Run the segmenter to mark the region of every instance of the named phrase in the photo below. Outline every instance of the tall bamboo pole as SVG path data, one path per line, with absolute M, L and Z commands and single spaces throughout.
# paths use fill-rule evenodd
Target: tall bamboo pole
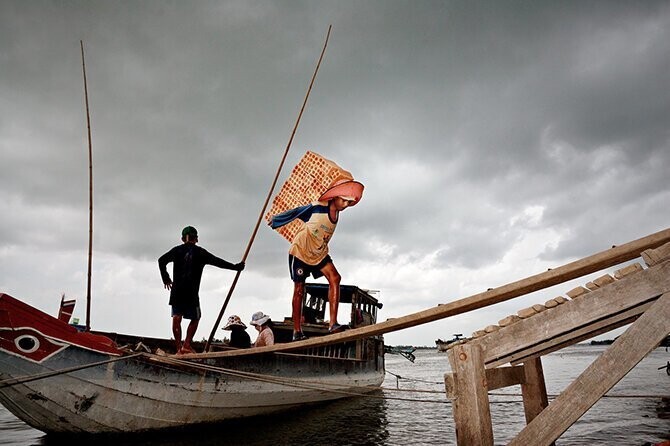
M 303 113 L 322 60 L 326 50 L 332 26 L 331 24 L 328 29 L 323 48 L 320 55 L 301 108 L 283 155 L 268 193 L 243 256 L 241 261 L 245 262 L 249 253 L 254 240 L 275 187 L 289 151 Z M 216 332 L 233 292 L 241 273 L 239 270 L 236 274 L 210 335 L 205 346 L 205 352 L 209 351 L 212 342 Z
M 89 230 L 88 253 L 87 291 L 86 314 L 86 331 L 90 331 L 91 288 L 92 253 L 93 223 L 93 179 L 92 156 L 91 128 L 86 73 L 83 42 L 84 41 L 80 40 L 83 76 L 85 99 L 87 123 L 88 145 L 89 171 Z

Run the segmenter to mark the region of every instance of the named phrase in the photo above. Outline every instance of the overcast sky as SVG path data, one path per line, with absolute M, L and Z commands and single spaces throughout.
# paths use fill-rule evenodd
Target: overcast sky
M 361 204 L 344 212 L 329 248 L 344 283 L 380 291 L 380 320 L 405 315 L 506 284 L 666 228 L 670 219 L 670 2 L 592 1 L 113 1 L 0 1 L 0 290 L 54 315 L 62 293 L 79 300 L 74 316 L 85 321 L 88 232 L 88 149 L 80 44 L 84 42 L 90 107 L 94 173 L 94 239 L 91 328 L 170 338 L 170 310 L 156 259 L 179 242 L 182 227 L 192 225 L 199 229 L 201 246 L 232 263 L 241 260 L 301 106 L 330 24 L 333 28 L 328 47 L 276 191 L 305 152 L 312 150 L 342 165 L 367 187 Z M 286 240 L 262 224 L 225 316 L 236 313 L 246 322 L 260 309 L 279 321 L 290 314 L 292 284 L 288 276 Z M 588 280 L 584 279 L 483 310 L 386 335 L 387 344 L 433 345 L 434 340 L 480 329 L 530 304 L 542 302 Z M 235 273 L 207 266 L 200 292 L 204 315 L 196 338 L 208 337 Z

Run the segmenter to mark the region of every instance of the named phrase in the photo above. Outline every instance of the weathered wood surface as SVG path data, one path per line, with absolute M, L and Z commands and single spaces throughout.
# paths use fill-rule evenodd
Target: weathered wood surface
M 548 405 L 548 399 L 541 360 L 539 357 L 527 360 L 523 365 L 523 369 L 524 373 L 521 385 L 526 422 L 529 423 L 545 409 Z
M 670 258 L 670 243 L 666 243 L 658 248 L 645 250 L 641 255 L 643 259 L 648 266 L 652 266 L 657 264 L 669 258 Z
M 454 376 L 454 387 L 456 391 L 456 397 L 452 402 L 452 407 L 457 440 L 457 444 L 470 445 L 493 446 L 493 433 L 488 394 L 487 378 L 482 356 L 481 347 L 473 344 L 462 344 L 455 347 L 449 351 L 449 357 Z
M 454 348 L 449 351 L 450 361 L 455 372 L 445 374 L 445 384 L 447 396 L 453 401 L 453 410 L 458 444 L 493 444 L 492 429 L 489 437 L 489 428 L 491 425 L 490 412 L 483 406 L 489 404 L 488 392 L 497 389 L 521 384 L 526 420 L 528 424 L 548 406 L 548 400 L 542 366 L 540 358 L 534 358 L 521 365 L 485 369 L 480 350 L 476 345 L 470 346 L 464 345 L 461 349 Z
M 599 357 L 543 411 L 516 436 L 508 445 L 513 446 L 523 446 L 531 444 L 539 446 L 550 444 L 558 438 L 651 351 L 670 331 L 670 292 L 663 295 Z
M 251 349 L 204 353 L 192 355 L 184 355 L 183 359 L 246 355 L 270 352 L 303 349 L 375 336 L 416 326 L 464 313 L 498 303 L 596 272 L 639 257 L 642 251 L 659 247 L 670 241 L 670 227 L 642 238 L 612 248 L 539 274 L 461 299 L 401 317 L 332 335 L 295 342 Z
M 593 322 L 580 328 L 546 340 L 540 343 L 511 354 L 504 356 L 492 361 L 487 362 L 487 367 L 497 367 L 506 363 L 515 364 L 522 363 L 530 358 L 543 356 L 597 336 L 632 323 L 656 301 L 652 300 L 643 304 L 630 309 L 626 311 L 599 321 Z
M 497 365 L 503 361 L 510 362 L 509 356 L 518 353 L 528 355 L 524 350 L 532 348 L 545 353 L 555 338 L 561 338 L 561 342 L 573 340 L 598 328 L 598 324 L 604 321 L 610 326 L 614 322 L 606 320 L 624 314 L 624 320 L 643 312 L 643 307 L 630 315 L 626 312 L 658 298 L 662 294 L 670 291 L 670 261 L 658 265 L 636 273 L 591 292 L 585 297 L 569 301 L 558 307 L 545 311 L 472 341 L 471 342 L 481 344 L 485 361 L 490 367 L 495 360 Z
M 489 368 L 485 370 L 486 376 L 486 386 L 489 392 L 490 391 L 515 385 L 523 384 L 525 377 L 524 373 L 524 368 L 521 364 L 516 366 Z M 448 398 L 452 399 L 456 397 L 456 386 L 454 373 L 446 373 L 444 377 L 445 379 L 445 389 Z

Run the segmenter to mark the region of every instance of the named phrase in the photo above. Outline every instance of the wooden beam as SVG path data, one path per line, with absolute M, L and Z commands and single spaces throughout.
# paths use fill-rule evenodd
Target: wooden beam
M 670 243 L 667 243 L 655 249 L 649 249 L 642 252 L 641 255 L 643 259 L 648 266 L 653 266 L 669 258 L 670 258 Z
M 516 436 L 508 445 L 513 446 L 524 446 L 530 444 L 539 446 L 548 445 L 557 439 L 620 380 L 670 333 L 670 292 L 662 296 L 599 357 L 575 380 L 543 411 Z
M 541 360 L 539 357 L 527 360 L 523 365 L 524 376 L 521 386 L 526 422 L 529 423 L 545 409 L 548 405 L 548 399 Z
M 488 368 L 485 370 L 486 376 L 487 389 L 490 391 L 515 385 L 519 385 L 523 383 L 525 378 L 523 366 L 519 365 L 519 366 Z M 456 397 L 456 385 L 455 372 L 445 374 L 445 389 L 448 398 L 452 399 Z
M 181 355 L 182 359 L 191 359 L 212 357 L 235 356 L 301 349 L 349 341 L 379 335 L 420 325 L 478 309 L 559 284 L 639 257 L 642 251 L 660 246 L 670 241 L 670 228 L 658 232 L 567 264 L 478 294 L 397 318 L 336 334 L 289 343 L 251 349 L 234 350 L 188 355 Z
M 452 407 L 458 445 L 493 446 L 493 433 L 486 376 L 481 350 L 478 345 L 464 344 L 455 347 L 449 351 L 449 357 L 454 375 L 454 384 L 455 396 L 452 402 Z
M 566 347 L 570 346 L 632 323 L 652 305 L 657 300 L 655 299 L 643 304 L 602 320 L 593 323 L 576 330 L 546 340 L 541 343 L 490 362 L 486 363 L 487 367 L 497 367 L 501 365 L 509 363 L 513 365 L 525 362 L 531 358 L 543 356 Z
M 520 366 L 514 366 L 490 368 L 486 368 L 486 373 L 487 387 L 489 391 L 521 384 L 523 383 L 525 378 L 524 367 L 519 365 Z
M 489 363 L 501 358 L 546 342 L 548 339 L 565 335 L 599 321 L 603 320 L 654 299 L 670 290 L 670 261 L 658 265 L 636 273 L 621 280 L 616 281 L 589 293 L 588 297 L 572 300 L 561 305 L 528 318 L 472 341 L 481 345 L 484 353 L 485 362 Z

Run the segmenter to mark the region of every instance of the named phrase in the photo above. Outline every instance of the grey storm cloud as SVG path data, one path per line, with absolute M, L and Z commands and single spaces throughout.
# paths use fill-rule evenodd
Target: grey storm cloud
M 54 259 L 86 250 L 88 201 L 87 140 L 79 40 L 85 46 L 93 148 L 96 252 L 148 264 L 179 240 L 179 232 L 187 223 L 199 227 L 202 245 L 232 262 L 243 254 L 294 125 L 329 25 L 334 25 L 328 48 L 277 187 L 306 150 L 313 150 L 339 163 L 367 186 L 362 203 L 345 212 L 332 247 L 340 269 L 351 275 L 348 265 L 357 262 L 356 274 L 372 275 L 363 265 L 382 261 L 429 265 L 430 271 L 476 270 L 497 264 L 530 233 L 543 229 L 559 238 L 540 252 L 537 259 L 559 263 L 664 229 L 668 221 L 670 150 L 670 6 L 669 2 L 583 1 L 579 2 L 517 1 L 357 1 L 47 2 L 3 1 L 0 7 L 0 210 L 4 218 L 0 239 L 1 264 L 10 272 L 25 261 L 23 252 L 44 252 Z M 286 242 L 262 223 L 248 261 L 248 269 L 272 280 L 286 279 Z M 31 280 L 26 277 L 0 277 L 1 287 Z

